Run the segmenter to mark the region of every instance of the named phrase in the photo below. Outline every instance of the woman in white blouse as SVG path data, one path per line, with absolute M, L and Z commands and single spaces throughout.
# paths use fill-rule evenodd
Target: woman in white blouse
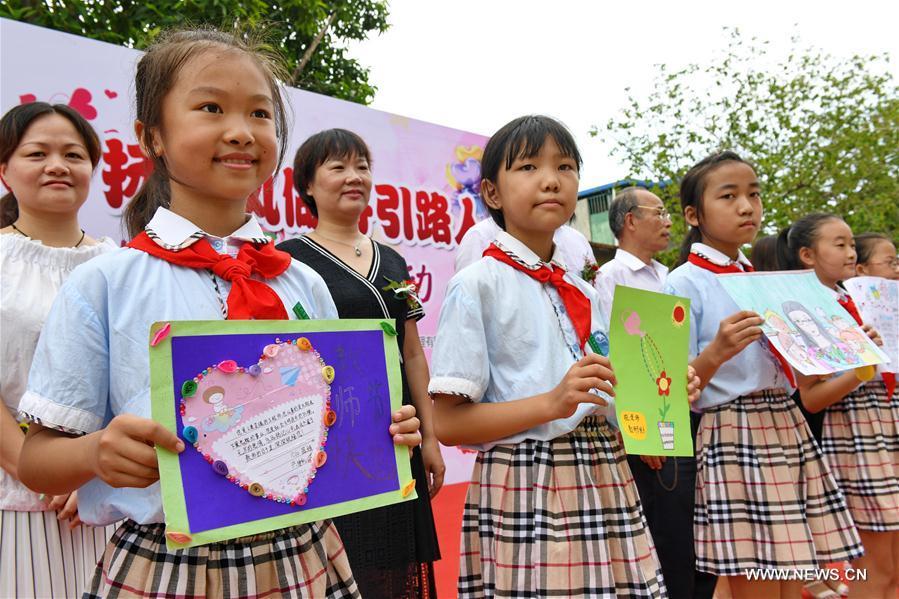
M 0 412 L 0 597 L 73 597 L 80 596 L 114 527 L 97 528 L 81 524 L 77 510 L 77 494 L 49 497 L 30 492 L 17 478 L 17 462 L 24 438 L 16 417 L 42 325 L 60 286 L 76 266 L 117 246 L 107 238 L 98 241 L 86 235 L 78 221 L 78 211 L 87 199 L 91 177 L 101 155 L 100 141 L 89 123 L 68 106 L 37 102 L 14 107 L 0 119 L 0 178 L 9 193 L 0 200 L 0 329 L 2 336 L 2 371 L 0 375 L 0 394 L 4 404 Z M 78 364 L 60 365 L 59 376 L 66 376 L 65 368 L 78 369 Z

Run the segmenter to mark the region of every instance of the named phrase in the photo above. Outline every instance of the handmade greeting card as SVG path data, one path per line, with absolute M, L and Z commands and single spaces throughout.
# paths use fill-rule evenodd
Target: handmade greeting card
M 805 375 L 826 374 L 857 368 L 863 368 L 889 361 L 887 357 L 868 337 L 844 308 L 840 306 L 834 294 L 822 285 L 813 271 L 792 271 L 788 272 L 761 272 L 719 275 L 718 280 L 740 309 L 755 311 L 766 320 L 762 327 L 766 338 L 797 371 Z
M 693 456 L 693 444 L 690 426 L 689 407 L 686 390 L 689 355 L 689 299 L 617 285 L 614 293 L 609 332 L 610 359 L 617 379 L 615 400 L 616 412 L 627 453 L 640 455 Z
M 391 504 L 415 498 L 407 447 L 395 447 L 388 429 L 402 398 L 399 352 L 393 322 L 376 320 L 297 321 L 178 321 L 154 323 L 150 336 L 152 417 L 184 440 L 187 448 L 179 455 L 157 448 L 168 547 L 181 548 L 239 537 Z
M 891 372 L 899 372 L 899 281 L 886 279 L 881 277 L 858 277 L 845 281 L 844 285 L 851 295 L 861 314 L 863 321 L 877 329 L 883 341 L 882 349 L 887 355 L 890 360 L 890 364 L 884 364 L 884 370 Z

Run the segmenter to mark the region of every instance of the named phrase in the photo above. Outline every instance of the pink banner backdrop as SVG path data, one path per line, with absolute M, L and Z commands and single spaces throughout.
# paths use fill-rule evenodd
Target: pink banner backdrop
M 313 226 L 315 221 L 293 188 L 291 158 L 304 139 L 317 131 L 338 126 L 360 134 L 372 149 L 375 183 L 369 207 L 360 220 L 361 231 L 391 246 L 404 256 L 409 266 L 409 278 L 417 284 L 427 315 L 418 325 L 425 351 L 430 355 L 442 299 L 453 270 L 454 250 L 465 231 L 487 214 L 479 196 L 480 160 L 486 137 L 404 117 L 288 87 L 287 94 L 292 111 L 289 150 L 282 168 L 248 200 L 248 208 L 256 214 L 264 229 L 277 240 L 298 235 Z M 93 181 L 90 197 L 81 214 L 82 223 L 91 235 L 106 235 L 120 242 L 124 237 L 119 215 L 147 174 L 151 164 L 143 157 L 133 132 L 133 69 L 141 52 L 0 18 L 0 108 L 4 112 L 18 104 L 37 100 L 67 104 L 78 110 L 94 126 L 102 140 L 103 156 Z M 468 480 L 474 456 L 444 448 L 448 469 L 447 484 Z

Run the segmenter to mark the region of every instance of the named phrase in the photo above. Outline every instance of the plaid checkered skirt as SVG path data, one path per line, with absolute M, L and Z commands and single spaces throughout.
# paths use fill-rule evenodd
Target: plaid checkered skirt
M 863 385 L 826 410 L 823 429 L 822 448 L 837 482 L 844 494 L 851 514 L 858 528 L 876 532 L 899 531 L 899 427 L 899 398 L 888 398 L 883 381 L 877 380 Z
M 141 525 L 126 520 L 110 540 L 85 597 L 119 598 L 124 597 L 187 599 L 212 597 L 223 598 L 360 598 L 339 535 L 330 521 L 312 523 L 224 542 L 173 551 L 166 550 L 163 524 Z
M 604 418 L 587 417 L 575 431 L 550 441 L 529 440 L 513 445 L 501 445 L 478 455 L 464 509 L 459 587 L 459 598 L 514 597 L 667 597 L 662 575 L 634 482 L 621 446 Z
M 835 562 L 854 559 L 862 554 L 861 542 L 842 493 L 837 486 L 801 412 L 793 400 L 781 391 L 764 390 L 704 411 L 701 419 L 696 443 L 697 463 L 695 520 L 694 525 L 698 569 L 721 576 L 740 576 L 749 568 L 815 568 L 826 562 Z

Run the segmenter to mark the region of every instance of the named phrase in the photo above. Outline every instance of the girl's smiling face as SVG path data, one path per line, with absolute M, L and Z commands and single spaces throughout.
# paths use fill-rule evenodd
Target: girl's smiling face
M 842 219 L 835 217 L 820 224 L 816 231 L 815 240 L 811 247 L 804 247 L 799 250 L 799 259 L 806 268 L 813 268 L 821 283 L 832 289 L 838 282 L 855 276 L 856 266 L 856 256 L 855 243 L 851 229 Z
M 743 162 L 729 161 L 721 164 L 706 174 L 699 212 L 694 206 L 687 206 L 684 210 L 684 217 L 690 225 L 700 228 L 703 243 L 717 249 L 731 258 L 735 258 L 741 246 L 750 243 L 755 237 L 759 229 L 763 212 L 761 201 L 759 181 L 752 167 Z
M 170 183 L 173 202 L 205 203 L 211 201 L 245 202 L 248 195 L 260 187 L 273 172 L 277 162 L 278 151 L 272 91 L 261 69 L 249 55 L 223 48 L 211 48 L 196 55 L 184 65 L 162 103 L 162 126 L 152 131 L 153 149 L 163 160 L 170 175 Z

